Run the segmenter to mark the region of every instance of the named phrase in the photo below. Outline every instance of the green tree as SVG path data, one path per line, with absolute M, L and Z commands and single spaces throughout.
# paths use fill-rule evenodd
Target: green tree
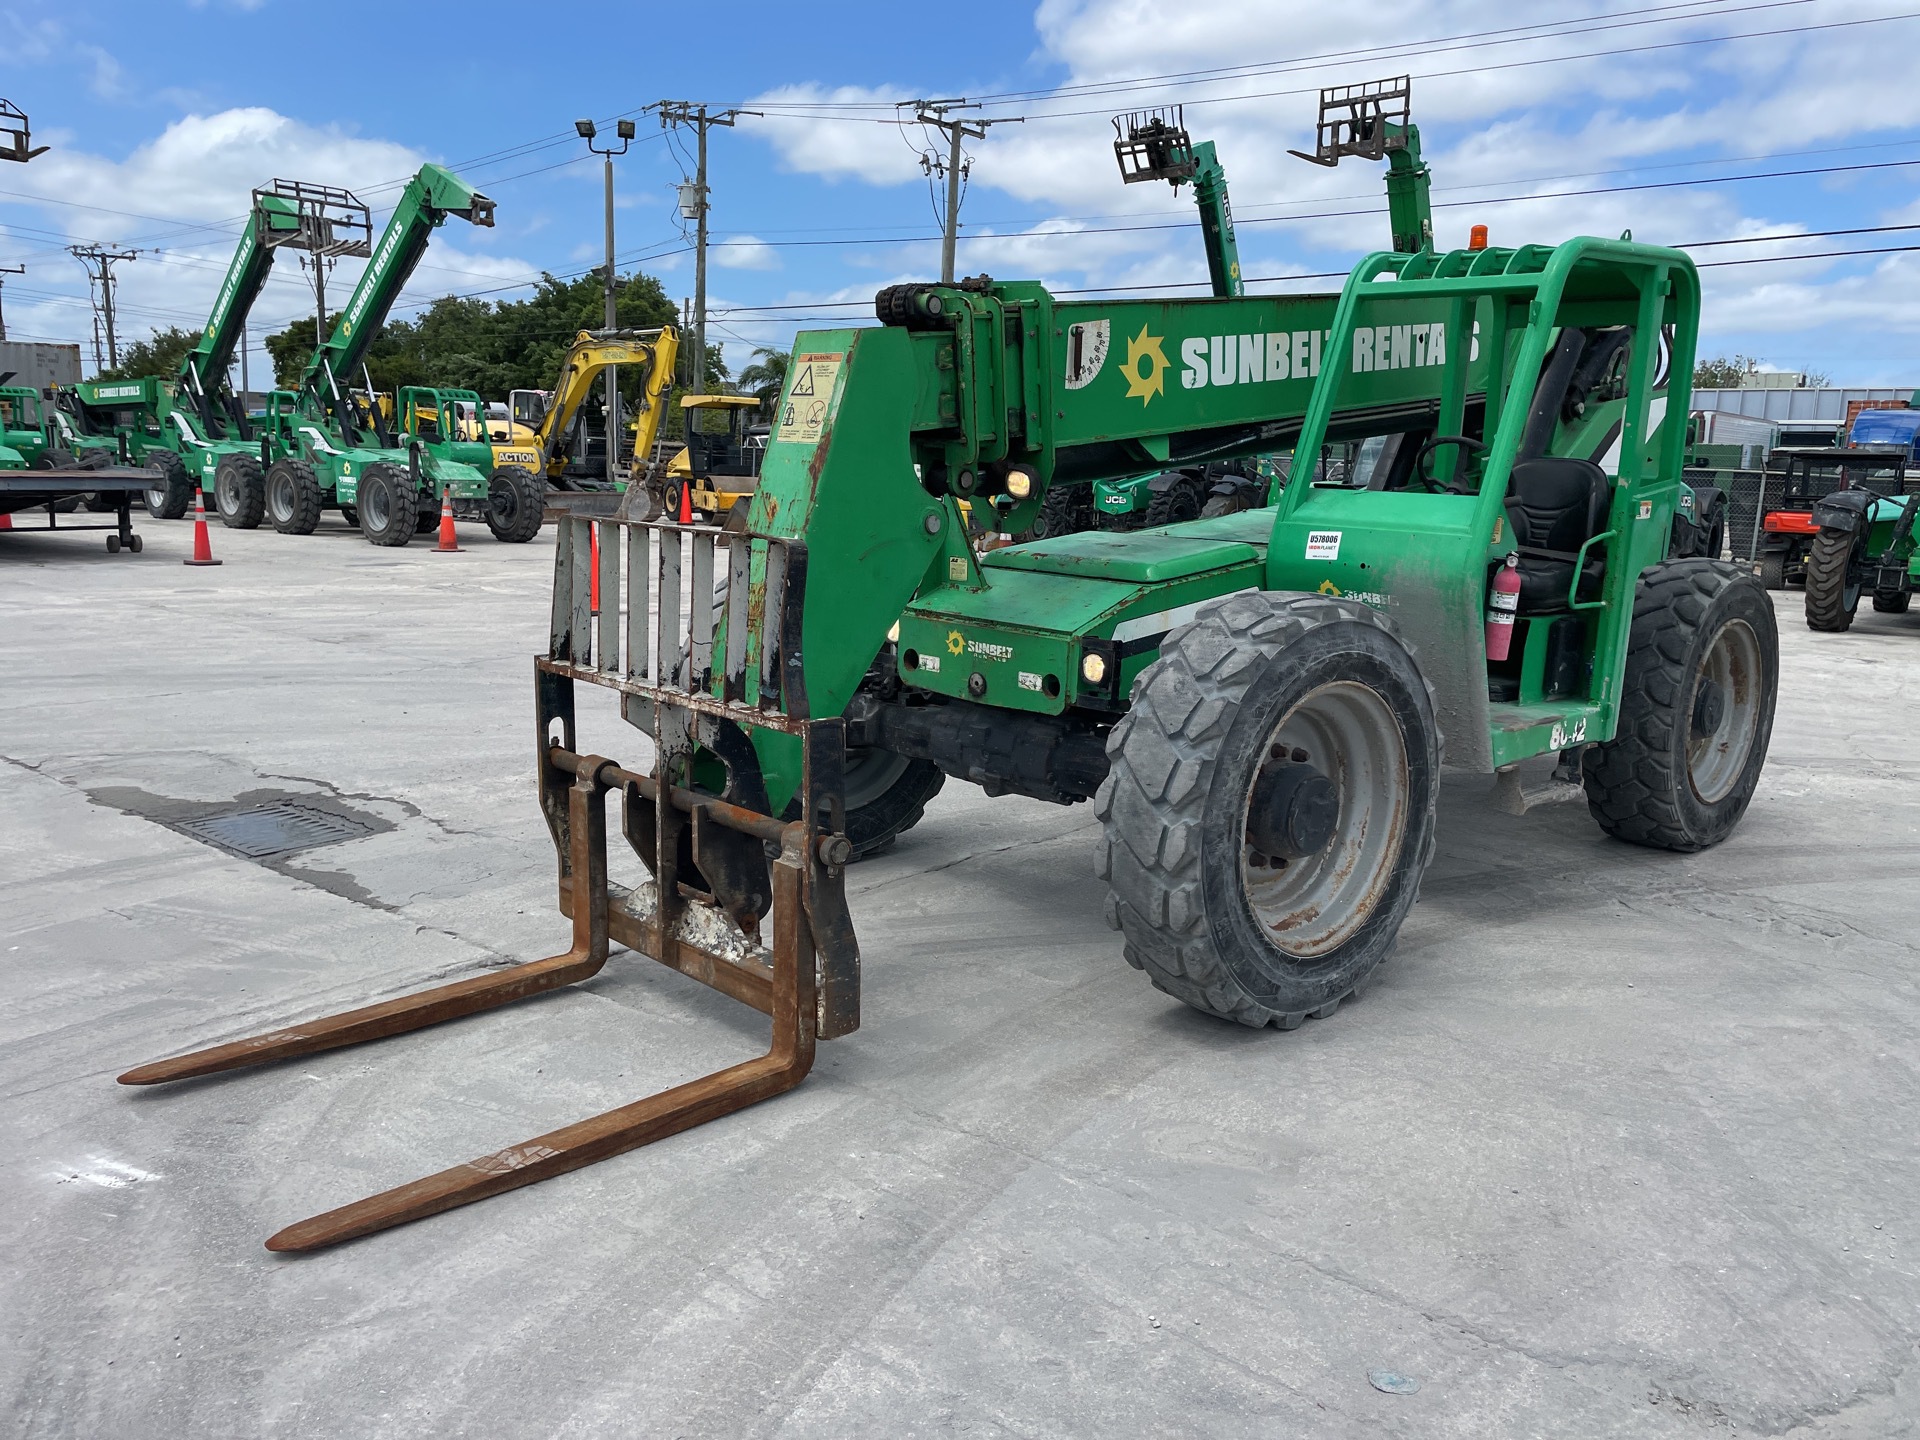
M 97 378 L 102 380 L 135 379 L 154 377 L 170 379 L 177 373 L 184 358 L 202 338 L 202 332 L 170 326 L 163 330 L 155 330 L 148 339 L 134 342 L 121 350 L 121 362 L 117 367 L 102 370 Z
M 770 412 L 777 403 L 786 381 L 789 357 L 786 352 L 758 346 L 753 353 L 753 358 L 739 373 L 738 382 L 743 391 L 759 398 L 763 408 Z
M 1724 355 L 1697 361 L 1694 372 L 1692 387 L 1702 389 L 1739 388 L 1743 374 L 1757 368 L 1757 361 L 1745 354 L 1737 353 L 1729 357 Z
M 312 316 L 294 320 L 287 329 L 267 336 L 264 343 L 273 364 L 276 387 L 287 391 L 298 386 L 315 343 L 316 323 Z

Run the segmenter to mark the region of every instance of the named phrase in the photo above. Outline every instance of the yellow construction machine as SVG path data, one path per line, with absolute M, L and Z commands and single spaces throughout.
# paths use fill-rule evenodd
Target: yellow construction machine
M 642 378 L 639 396 L 623 389 L 626 403 L 637 408 L 633 453 L 638 467 L 651 452 L 664 408 L 663 399 L 672 382 L 679 338 L 671 327 L 655 330 L 581 331 L 568 349 L 552 392 L 513 391 L 510 412 L 513 423 L 532 426 L 534 457 L 526 463 L 553 488 L 563 490 L 589 488 L 605 474 L 604 467 L 587 468 L 585 428 L 575 424 L 595 382 L 610 366 L 636 369 Z
M 686 441 L 667 466 L 663 509 L 677 514 L 680 486 L 690 488 L 690 509 L 724 523 L 740 500 L 750 497 L 755 490 L 770 428 L 760 421 L 761 402 L 753 396 L 722 394 L 685 395 L 681 401 Z M 719 423 L 708 425 L 709 417 L 718 417 Z

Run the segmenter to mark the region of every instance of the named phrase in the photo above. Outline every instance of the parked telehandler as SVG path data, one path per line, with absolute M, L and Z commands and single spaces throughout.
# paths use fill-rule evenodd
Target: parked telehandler
M 1516 778 L 1526 761 L 1554 762 L 1605 833 L 1642 846 L 1693 852 L 1726 838 L 1752 798 L 1771 735 L 1778 645 L 1769 598 L 1753 577 L 1709 558 L 1667 559 L 1685 428 L 1654 421 L 1667 384 L 1691 374 L 1699 321 L 1699 281 L 1685 253 L 1620 238 L 1435 251 L 1422 181 L 1409 192 L 1419 243 L 1364 258 L 1337 297 L 1061 301 L 1030 281 L 899 285 L 877 296 L 879 326 L 802 333 L 789 366 L 788 396 L 807 378 L 824 404 L 780 409 L 744 532 L 615 518 L 569 519 L 558 536 L 550 645 L 535 661 L 538 776 L 574 944 L 557 956 L 127 1072 L 123 1084 L 152 1084 L 353 1044 L 485 1009 L 594 975 L 617 940 L 770 1015 L 773 1042 L 764 1056 L 289 1227 L 267 1241 L 272 1250 L 314 1250 L 557 1174 L 714 1119 L 799 1084 L 822 1041 L 858 1028 L 860 961 L 843 885 L 859 837 L 914 824 L 924 800 L 918 765 L 1004 793 L 1095 805 L 1108 913 L 1128 962 L 1183 1004 L 1244 1025 L 1296 1027 L 1360 993 L 1390 950 L 1433 854 L 1441 763 Z M 959 504 L 990 505 L 1016 531 L 1057 482 L 1283 448 L 1316 457 L 1325 445 L 1377 436 L 1391 441 L 1335 482 L 1299 466 L 1273 506 L 1151 530 L 1078 534 L 974 555 Z M 1324 92 L 1317 159 L 1385 158 L 1411 138 L 1405 81 Z M 620 716 L 649 737 L 645 759 L 626 766 L 581 743 L 579 687 L 615 693 Z M 619 828 L 650 874 L 632 891 L 608 882 L 607 800 L 619 795 Z M 1233 366 L 1182 385 L 1182 357 L 1232 347 Z
M 1908 476 L 1904 450 L 1879 452 L 1885 468 L 1848 471 L 1850 482 L 1814 501 L 1810 517 L 1814 532 L 1804 563 L 1804 614 L 1810 629 L 1837 633 L 1850 629 L 1862 594 L 1868 596 L 1876 613 L 1906 614 L 1915 590 L 1920 587 L 1920 544 L 1915 535 L 1916 518 L 1920 513 L 1920 475 Z
M 311 534 L 324 510 L 339 509 L 377 547 L 403 546 L 436 524 L 443 495 L 476 502 L 488 499 L 488 476 L 473 465 L 437 455 L 396 435 L 369 397 L 352 390 L 374 340 L 436 230 L 454 215 L 478 226 L 492 226 L 494 202 L 441 167 L 428 164 L 410 180 L 347 303 L 315 347 L 291 402 L 272 395 L 258 452 L 223 456 L 216 468 L 216 496 L 223 521 L 238 528 L 252 528 L 264 518 L 283 534 Z

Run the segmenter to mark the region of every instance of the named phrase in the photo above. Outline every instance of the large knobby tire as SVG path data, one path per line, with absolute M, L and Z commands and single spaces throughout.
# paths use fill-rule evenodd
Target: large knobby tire
M 218 463 L 215 476 L 215 502 L 223 525 L 231 529 L 248 530 L 257 528 L 263 519 L 265 505 L 263 469 L 258 458 L 249 454 L 235 454 L 223 457 Z
M 160 449 L 149 454 L 146 467 L 157 472 L 160 479 L 145 491 L 145 502 L 149 513 L 156 518 L 173 520 L 183 518 L 192 502 L 195 485 L 178 454 Z
M 1762 554 L 1759 560 L 1759 579 L 1766 590 L 1778 590 L 1786 588 L 1785 567 L 1786 558 L 1783 551 L 1773 550 Z
M 62 470 L 76 468 L 78 463 L 72 452 L 59 447 L 47 447 L 33 463 L 32 468 L 38 470 Z
M 1878 613 L 1903 614 L 1909 612 L 1912 596 L 1911 590 L 1876 590 L 1872 597 L 1872 608 Z
M 1058 537 L 1092 528 L 1091 489 L 1084 485 L 1055 484 L 1049 488 L 1030 527 L 1022 536 L 1023 541 L 1034 541 Z
M 543 523 L 546 487 L 542 480 L 523 466 L 498 466 L 489 481 L 485 509 L 487 525 L 496 540 L 506 543 L 526 543 L 537 535 Z
M 846 809 L 846 833 L 853 846 L 852 859 L 857 861 L 881 853 L 923 818 L 925 807 L 943 787 L 946 774 L 930 761 L 909 758 L 880 748 L 849 751 L 845 773 Z
M 1856 541 L 1852 532 L 1824 526 L 1814 537 L 1806 562 L 1805 575 L 1804 610 L 1807 626 L 1814 631 L 1843 632 L 1851 627 L 1862 591 L 1858 579 L 1849 574 Z
M 1774 715 L 1778 676 L 1778 638 L 1773 607 L 1761 583 L 1731 564 L 1693 557 L 1650 567 L 1638 581 L 1616 737 L 1583 752 L 1583 778 L 1591 815 L 1607 834 L 1631 843 L 1683 852 L 1699 851 L 1725 840 L 1748 807 L 1765 761 Z
M 265 506 L 267 515 L 275 531 L 282 534 L 311 535 L 317 527 L 323 504 L 322 491 L 310 465 L 301 460 L 288 458 L 275 463 L 265 477 Z
M 1110 774 L 1095 800 L 1105 833 L 1099 872 L 1109 882 L 1108 919 L 1124 936 L 1126 957 L 1161 989 L 1195 1008 L 1247 1025 L 1295 1027 L 1309 1016 L 1324 1017 L 1363 987 L 1390 950 L 1434 852 L 1441 745 L 1431 694 L 1412 653 L 1383 616 L 1351 600 L 1254 592 L 1218 600 L 1165 640 L 1158 658 L 1134 683 L 1130 708 L 1109 737 Z M 1295 854 L 1283 856 L 1273 837 L 1284 816 Z
M 1149 528 L 1188 521 L 1200 518 L 1206 497 L 1198 480 L 1184 479 L 1177 483 L 1151 496 L 1146 513 L 1146 523 Z
M 408 471 L 394 464 L 376 463 L 364 467 L 358 488 L 357 507 L 362 534 L 375 546 L 392 548 L 406 546 L 416 533 L 416 518 L 419 512 L 416 488 Z

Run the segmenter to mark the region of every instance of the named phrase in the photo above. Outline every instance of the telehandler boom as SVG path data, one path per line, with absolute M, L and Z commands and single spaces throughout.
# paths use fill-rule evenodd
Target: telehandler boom
M 923 770 L 1065 804 L 1092 798 L 1102 827 L 1098 866 L 1127 961 L 1184 1004 L 1245 1025 L 1293 1028 L 1359 994 L 1390 950 L 1434 851 L 1443 731 L 1448 765 L 1500 775 L 1509 808 L 1579 794 L 1608 835 L 1683 853 L 1719 842 L 1745 813 L 1768 749 L 1778 669 L 1773 610 L 1755 579 L 1710 558 L 1668 559 L 1685 426 L 1655 421 L 1669 378 L 1691 374 L 1700 311 L 1696 272 L 1679 250 L 1583 236 L 1555 245 L 1380 252 L 1361 261 L 1337 297 L 1059 301 L 1036 283 L 921 284 L 881 291 L 878 327 L 802 333 L 744 533 L 615 518 L 568 520 L 558 536 L 550 645 L 535 661 L 538 779 L 574 944 L 562 955 L 127 1072 L 124 1084 L 150 1084 L 349 1045 L 495 1006 L 595 974 L 617 940 L 771 1016 L 766 1056 L 289 1227 L 267 1241 L 277 1251 L 321 1248 L 591 1163 L 783 1092 L 806 1076 L 817 1044 L 858 1028 L 861 960 L 845 898 L 844 869 L 861 840 L 919 819 Z M 1369 464 L 1323 479 L 1303 462 L 1273 506 L 1154 530 L 1079 534 L 974 555 L 959 504 L 994 505 L 1011 529 L 1058 483 L 1294 445 L 1305 458 L 1344 438 L 1373 442 Z M 581 744 L 578 687 L 615 692 L 620 716 L 650 739 L 645 763 L 625 766 Z M 1335 155 L 1376 153 L 1365 97 L 1333 94 Z M 1495 575 L 1512 567 L 1520 581 L 1507 659 L 1483 644 Z M 650 877 L 630 891 L 607 879 L 607 800 Z M 1557 763 L 1557 783 L 1529 789 L 1516 766 Z

